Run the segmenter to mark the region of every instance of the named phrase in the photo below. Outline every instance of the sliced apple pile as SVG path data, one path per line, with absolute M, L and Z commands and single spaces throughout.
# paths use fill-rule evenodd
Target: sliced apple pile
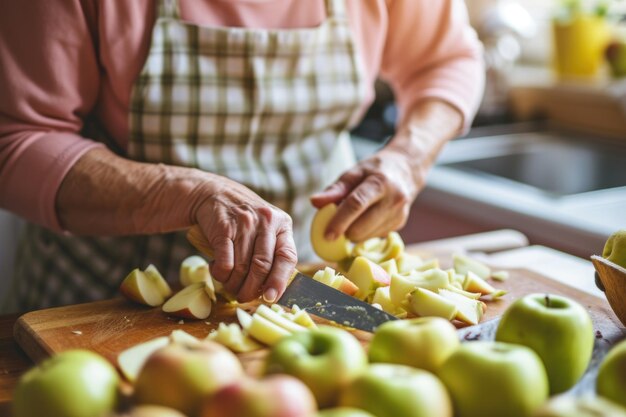
M 177 343 L 189 345 L 200 343 L 200 340 L 188 333 L 182 330 L 175 330 L 168 336 L 161 336 L 133 346 L 121 352 L 117 358 L 117 362 L 120 369 L 125 378 L 130 382 L 134 382 L 142 367 L 148 357 L 157 350 L 166 346 L 172 343 Z
M 150 265 L 143 271 L 137 268 L 130 272 L 126 278 L 121 283 L 119 290 L 126 298 L 134 302 L 154 307 L 162 305 L 168 297 L 172 295 L 172 290 L 166 281 L 154 265 Z
M 383 239 L 379 238 L 373 238 L 357 244 L 353 247 L 352 256 L 356 257 L 361 256 L 366 258 L 378 264 L 396 258 L 404 252 L 405 245 L 400 235 L 396 232 L 390 232 L 387 237 Z
M 390 284 L 391 279 L 387 271 L 377 264 L 369 259 L 361 256 L 355 258 L 349 270 L 346 275 L 348 279 L 354 283 L 358 287 L 358 291 L 353 295 L 358 299 L 371 301 L 377 288 L 387 286 Z
M 193 319 L 206 319 L 210 314 L 212 310 L 213 300 L 214 295 L 206 282 L 197 282 L 186 287 L 174 295 L 164 304 L 162 308 L 164 312 L 177 317 Z
M 333 268 L 327 267 L 325 269 L 317 271 L 312 278 L 315 280 L 327 285 L 340 291 L 348 295 L 352 296 L 358 291 L 358 287 L 351 281 L 344 276 L 337 273 Z
M 262 348 L 263 346 L 251 338 L 248 334 L 244 332 L 239 324 L 235 323 L 225 324 L 227 323 L 220 323 L 217 329 L 210 332 L 207 339 L 217 342 L 225 346 L 235 353 L 244 353 L 254 351 Z

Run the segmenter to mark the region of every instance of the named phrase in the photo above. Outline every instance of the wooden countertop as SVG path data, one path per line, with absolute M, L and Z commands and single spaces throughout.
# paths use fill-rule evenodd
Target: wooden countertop
M 555 250 L 538 246 L 525 247 L 528 243 L 524 236 L 517 232 L 505 230 L 423 243 L 414 246 L 420 249 L 431 249 L 437 252 L 451 249 L 491 253 L 488 259 L 493 259 L 498 266 L 507 267 L 518 267 L 519 265 L 511 264 L 510 259 L 520 259 L 520 254 L 529 253 L 532 257 L 532 266 L 535 271 L 549 272 L 543 274 L 552 278 L 550 271 L 560 271 L 567 270 L 569 284 L 597 296 L 601 295 L 590 286 L 589 282 L 593 283 L 593 268 L 590 262 Z M 0 415 L 7 415 L 14 388 L 20 376 L 33 364 L 13 339 L 13 326 L 19 315 L 0 316 Z M 497 252 L 500 248 L 506 250 Z

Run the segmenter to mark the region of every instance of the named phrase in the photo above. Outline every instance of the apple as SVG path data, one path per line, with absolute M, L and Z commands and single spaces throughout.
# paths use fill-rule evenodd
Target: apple
M 480 301 L 481 300 L 474 299 L 447 289 L 440 289 L 438 292 L 439 295 L 451 302 L 454 303 L 457 308 L 457 312 L 455 318 L 456 319 L 468 325 L 474 325 L 479 323 L 483 316 L 485 309 L 485 304 Z
M 357 244 L 353 247 L 352 255 L 356 257 L 362 256 L 378 264 L 391 259 L 394 259 L 404 252 L 404 243 L 400 235 L 396 232 L 390 232 L 387 237 L 383 239 L 379 238 L 373 238 Z
M 354 296 L 359 299 L 364 300 L 371 298 L 378 287 L 390 285 L 390 276 L 383 268 L 365 257 L 360 256 L 355 258 L 346 276 L 351 281 L 358 287 L 358 290 Z
M 392 303 L 390 296 L 390 287 L 388 286 L 377 288 L 371 300 L 371 304 L 378 304 L 382 310 L 390 314 L 397 316 L 405 316 L 407 312 L 403 308 Z
M 65 351 L 45 360 L 24 374 L 20 379 L 13 395 L 13 417 L 40 417 L 44 416 L 65 417 L 97 417 L 108 414 L 116 407 L 118 396 L 119 377 L 114 367 L 104 358 L 91 351 L 78 349 Z
M 265 363 L 265 374 L 285 373 L 294 376 L 303 381 L 312 391 L 320 407 L 329 407 L 335 405 L 339 392 L 357 376 L 367 365 L 367 357 L 360 343 L 351 333 L 338 328 L 326 326 L 307 332 L 296 333 L 279 341 L 276 345 L 272 347 Z
M 347 407 L 340 407 L 336 408 L 321 410 L 315 417 L 376 417 L 371 414 L 363 410 Z
M 461 417 L 505 416 L 510 417 L 528 417 L 547 400 L 549 392 L 547 375 L 541 360 L 534 351 L 524 346 L 497 342 L 469 342 L 461 345 L 440 368 L 438 375 L 446 386 L 453 400 L 456 416 Z
M 224 386 L 231 384 L 243 377 L 244 371 L 241 364 L 235 354 L 220 344 L 208 341 L 204 341 L 198 344 L 185 344 L 181 343 L 171 344 L 154 352 L 147 360 L 141 370 L 135 383 L 134 399 L 137 404 L 149 404 L 165 406 L 178 410 L 189 416 L 198 416 L 204 397 L 212 394 Z
M 298 379 L 288 375 L 270 375 L 258 381 L 251 378 L 245 378 L 238 381 L 221 389 L 205 401 L 200 417 L 313 417 L 317 411 L 317 407 L 314 396 L 306 385 Z
M 351 281 L 341 274 L 337 274 L 333 268 L 327 267 L 323 270 L 320 270 L 315 273 L 312 278 L 317 281 L 321 282 L 346 294 L 352 296 L 358 291 L 358 287 Z
M 533 349 L 543 361 L 547 372 L 550 385 L 550 394 L 556 394 L 569 389 L 579 380 L 586 370 L 592 355 L 595 337 L 591 318 L 583 306 L 573 300 L 562 296 L 543 294 L 530 294 L 515 301 L 503 314 L 496 333 L 496 340 L 523 345 Z
M 483 295 L 487 295 L 496 292 L 496 289 L 472 271 L 468 271 L 463 282 L 463 290 L 476 293 L 479 293 Z
M 440 269 L 432 269 L 425 271 L 414 271 L 407 275 L 396 274 L 392 275 L 390 283 L 390 297 L 392 302 L 396 305 L 401 305 L 407 298 L 409 294 L 418 288 L 424 288 L 433 291 L 437 291 L 441 288 L 446 288 L 449 284 L 449 278 L 447 273 Z
M 163 304 L 167 298 L 171 296 L 172 292 L 167 282 L 153 265 L 149 265 L 144 272 L 137 268 L 130 272 L 126 278 L 122 282 L 120 286 L 119 291 L 128 299 L 135 302 L 153 307 L 158 306 Z
M 331 203 L 318 210 L 313 218 L 311 226 L 311 243 L 314 250 L 317 255 L 324 260 L 330 262 L 337 262 L 349 257 L 352 252 L 353 244 L 347 239 L 345 235 L 342 235 L 333 240 L 326 239 L 325 234 L 327 228 L 331 220 L 335 215 L 337 211 L 337 206 Z
M 626 268 L 626 229 L 622 229 L 617 231 L 610 236 L 606 242 L 603 251 L 602 256 L 612 262 L 625 268 Z
M 236 353 L 242 353 L 249 352 L 261 349 L 262 346 L 251 338 L 245 333 L 244 333 L 239 325 L 235 323 L 228 324 L 221 322 L 217 329 L 209 333 L 206 339 L 214 341 L 223 345 Z
M 448 320 L 454 319 L 458 313 L 457 305 L 452 301 L 436 293 L 426 289 L 418 288 L 409 294 L 409 310 L 420 317 L 439 317 Z
M 398 273 L 398 267 L 395 259 L 390 259 L 388 260 L 383 262 L 378 265 L 385 270 L 390 276 L 395 273 Z
M 186 258 L 182 261 L 180 268 L 180 276 L 179 274 L 180 281 L 183 286 L 187 286 L 194 283 L 207 282 L 211 277 L 208 262 L 202 257 L 194 255 Z
M 533 417 L 626 417 L 626 409 L 623 408 L 612 402 L 600 397 L 587 395 L 581 397 L 563 396 L 558 396 L 551 399 L 540 408 L 537 412 L 533 414 Z
M 210 294 L 207 290 L 207 283 L 200 282 L 189 285 L 174 295 L 164 304 L 162 308 L 164 312 L 178 317 L 194 319 L 206 319 L 210 314 L 212 310 L 212 306 L 213 302 Z
M 448 321 L 442 318 L 435 317 L 421 318 L 386 322 L 377 328 L 369 346 L 369 358 L 370 362 L 392 363 L 411 366 L 435 373 L 450 355 L 459 347 L 459 341 L 455 327 Z
M 596 384 L 596 390 L 598 394 L 626 408 L 626 340 L 621 342 L 611 349 L 602 361 L 599 368 Z
M 391 364 L 372 364 L 341 392 L 339 403 L 342 406 L 362 409 L 378 417 L 452 417 L 452 404 L 444 386 L 434 375 L 429 372 L 403 365 Z
M 456 283 L 450 284 L 444 288 L 440 288 L 439 291 L 442 290 L 446 290 L 463 296 L 470 299 L 477 300 L 481 297 L 481 293 L 477 292 L 472 292 L 466 291 L 460 288 L 459 289 L 458 283 L 454 282 Z M 453 285 L 453 284 L 457 284 L 458 285 Z
M 483 279 L 488 279 L 491 273 L 490 268 L 486 265 L 480 262 L 465 255 L 461 254 L 453 254 L 453 262 L 455 271 L 460 274 L 465 274 L 469 271 L 473 272 L 479 277 Z
M 179 411 L 166 407 L 151 405 L 141 405 L 133 407 L 128 413 L 121 414 L 120 417 L 187 417 Z
M 396 259 L 397 268 L 398 270 L 397 272 L 401 274 L 405 274 L 410 272 L 420 267 L 424 262 L 420 256 L 404 252 Z

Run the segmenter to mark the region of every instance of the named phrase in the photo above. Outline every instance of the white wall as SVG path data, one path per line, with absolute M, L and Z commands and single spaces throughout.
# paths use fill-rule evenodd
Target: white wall
M 19 218 L 6 211 L 0 210 L 0 304 L 4 299 L 12 278 L 13 265 L 18 239 L 23 223 Z

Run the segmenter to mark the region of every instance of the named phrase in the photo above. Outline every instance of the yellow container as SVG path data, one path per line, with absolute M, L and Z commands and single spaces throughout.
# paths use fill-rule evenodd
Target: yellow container
M 557 74 L 565 78 L 586 78 L 596 76 L 604 61 L 604 52 L 610 38 L 610 30 L 605 18 L 580 14 L 565 22 L 553 21 L 554 49 L 554 63 Z

